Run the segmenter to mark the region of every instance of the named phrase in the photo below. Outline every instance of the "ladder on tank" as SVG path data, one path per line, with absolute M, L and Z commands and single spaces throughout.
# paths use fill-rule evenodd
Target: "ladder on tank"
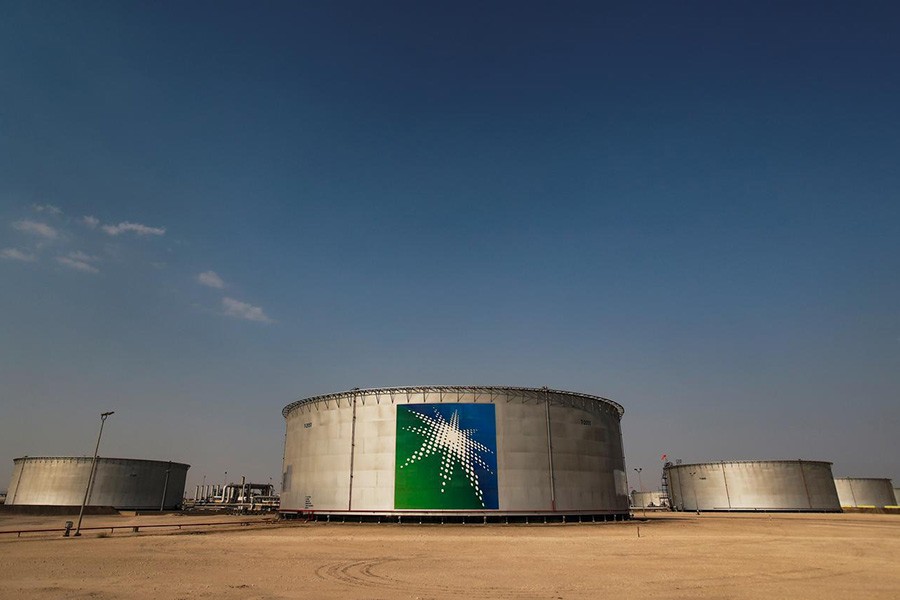
M 667 468 L 673 464 L 670 462 L 666 462 L 664 467 L 662 471 L 660 488 L 662 496 L 662 500 L 664 501 L 666 506 L 671 510 L 671 505 L 667 473 Z

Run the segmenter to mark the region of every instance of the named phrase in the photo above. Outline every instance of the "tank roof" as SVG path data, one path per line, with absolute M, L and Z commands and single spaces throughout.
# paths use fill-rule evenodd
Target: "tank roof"
M 545 388 L 514 387 L 506 386 L 404 386 L 402 387 L 389 387 L 356 389 L 304 398 L 291 403 L 284 407 L 282 413 L 285 419 L 292 410 L 302 405 L 354 395 L 361 395 L 403 393 L 439 393 L 443 392 L 460 393 L 491 394 L 513 392 L 521 395 L 534 397 L 539 400 L 545 393 L 573 396 L 597 402 L 615 410 L 620 418 L 624 413 L 624 408 L 619 404 L 609 399 L 598 396 L 575 392 Z
M 834 463 L 827 461 L 800 459 L 778 459 L 770 460 L 763 459 L 759 460 L 730 460 L 675 464 L 667 465 L 666 468 L 696 467 L 729 464 L 748 464 L 771 463 L 793 464 L 800 463 L 815 463 L 831 465 Z
M 153 463 L 178 466 L 190 468 L 189 464 L 173 461 L 145 459 L 110 457 L 98 456 L 96 461 L 114 461 L 140 463 Z M 14 463 L 21 461 L 42 460 L 71 461 L 75 462 L 82 461 L 91 461 L 93 456 L 23 456 L 12 459 Z

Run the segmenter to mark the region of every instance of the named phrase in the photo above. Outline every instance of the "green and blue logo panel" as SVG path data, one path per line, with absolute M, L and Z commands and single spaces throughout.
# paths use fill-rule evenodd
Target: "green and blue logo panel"
M 444 404 L 413 404 L 397 406 L 395 487 L 395 509 L 498 509 L 496 431 L 495 404 L 448 403 Z

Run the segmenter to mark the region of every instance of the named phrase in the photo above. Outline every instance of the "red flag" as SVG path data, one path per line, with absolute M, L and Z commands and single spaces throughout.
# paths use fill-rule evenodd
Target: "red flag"
M 660 458 L 661 461 L 665 461 L 667 457 L 667 454 L 662 454 Z

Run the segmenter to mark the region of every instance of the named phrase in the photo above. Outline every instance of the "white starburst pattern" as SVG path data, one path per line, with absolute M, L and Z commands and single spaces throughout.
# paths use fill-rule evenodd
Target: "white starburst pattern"
M 488 447 L 471 438 L 477 429 L 459 429 L 459 412 L 455 409 L 448 423 L 435 407 L 433 417 L 414 411 L 409 411 L 422 421 L 423 426 L 410 426 L 403 429 L 423 436 L 422 444 L 400 467 L 401 469 L 420 460 L 437 453 L 441 454 L 440 473 L 441 479 L 441 493 L 445 492 L 447 483 L 451 481 L 454 467 L 458 466 L 469 481 L 481 505 L 485 507 L 483 494 L 475 468 L 476 465 L 492 473 L 488 465 L 478 453 L 493 453 Z

